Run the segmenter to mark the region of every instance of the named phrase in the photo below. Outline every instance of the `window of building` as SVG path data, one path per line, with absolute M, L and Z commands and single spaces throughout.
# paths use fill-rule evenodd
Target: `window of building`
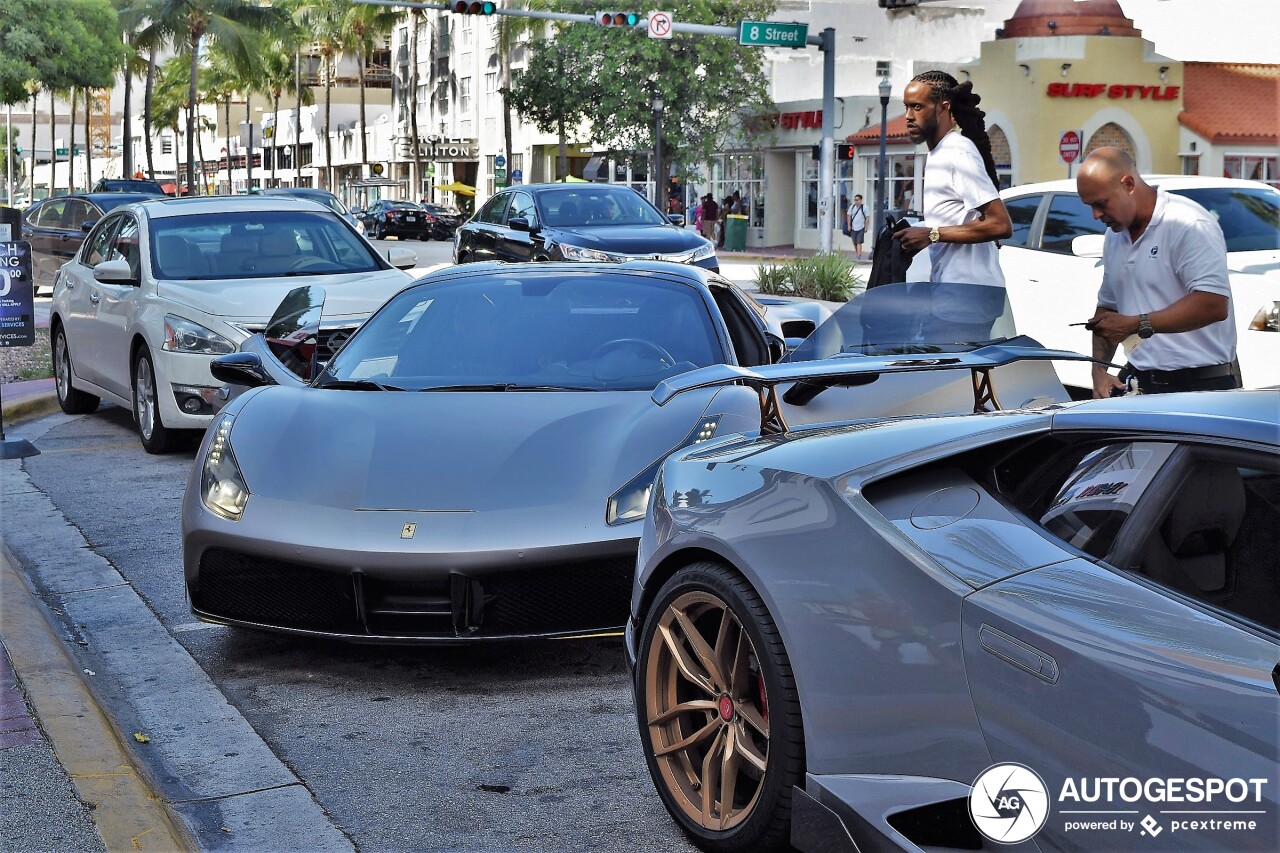
M 472 77 L 464 77 L 459 80 L 459 107 L 461 112 L 466 113 L 470 111 L 471 107 L 472 81 Z
M 916 196 L 916 170 L 918 166 L 916 155 L 912 154 L 886 154 L 886 162 L 888 167 L 885 184 L 886 207 L 890 211 L 919 211 Z M 862 191 L 874 222 L 878 195 L 879 157 L 878 152 L 863 155 L 864 173 L 867 177 L 866 188 Z M 815 207 L 814 224 L 806 227 L 816 227 L 816 211 Z M 923 168 L 923 159 L 919 159 L 919 167 Z
M 466 138 L 474 138 L 474 121 L 471 119 L 465 119 L 459 122 L 460 135 Z
M 299 153 L 300 161 L 299 166 L 303 167 L 311 165 L 313 161 L 313 145 L 310 143 L 301 144 Z
M 1274 154 L 1252 153 L 1224 155 L 1224 177 L 1248 179 L 1267 183 L 1280 189 L 1280 159 Z
M 889 76 L 891 72 L 891 62 L 888 60 L 876 60 L 876 77 L 882 77 Z
M 1136 148 L 1130 135 L 1116 123 L 1108 123 L 1097 130 L 1090 138 L 1085 148 L 1084 157 L 1097 148 L 1109 146 L 1121 149 L 1136 159 Z
M 498 72 L 487 72 L 485 75 L 485 92 L 487 97 L 486 102 L 491 103 L 498 90 Z
M 1181 174 L 1185 175 L 1198 176 L 1200 173 L 1200 154 L 1185 154 L 1180 156 L 1181 168 Z
M 997 125 L 993 125 L 987 130 L 998 179 L 998 189 L 1004 189 L 1012 186 L 1012 152 L 1005 132 Z
M 174 153 L 174 141 L 172 136 L 161 136 L 161 153 L 166 155 Z
M 763 227 L 765 206 L 764 173 L 764 159 L 762 155 L 750 152 L 719 155 L 712 163 L 711 193 L 723 210 L 725 199 L 731 197 L 737 200 L 737 209 L 727 212 L 747 215 L 749 227 Z

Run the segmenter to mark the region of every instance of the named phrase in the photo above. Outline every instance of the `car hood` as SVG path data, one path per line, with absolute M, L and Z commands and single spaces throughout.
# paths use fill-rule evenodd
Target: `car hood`
M 412 282 L 412 278 L 401 270 L 391 269 L 354 274 L 301 276 L 184 282 L 180 281 L 163 281 L 158 283 L 157 291 L 164 299 L 210 315 L 247 324 L 263 324 L 270 319 L 286 295 L 294 289 L 306 285 L 320 286 L 325 292 L 324 312 L 326 321 L 355 317 L 365 318 L 393 295 Z
M 650 255 L 689 252 L 707 244 L 706 240 L 693 232 L 670 225 L 649 225 L 645 226 L 613 226 L 561 228 L 548 229 L 547 236 L 554 241 L 597 250 L 632 255 Z
M 425 510 L 466 512 L 531 508 L 543 514 L 564 506 L 585 522 L 603 522 L 606 498 L 644 469 L 679 445 L 697 425 L 712 392 L 690 395 L 660 409 L 650 401 L 650 392 L 387 392 L 275 387 L 251 395 L 237 414 L 230 439 L 234 452 L 250 492 L 270 498 L 349 510 Z
M 1258 250 L 1256 251 L 1240 251 L 1228 253 L 1228 266 L 1231 271 L 1240 273 L 1264 275 L 1280 280 L 1280 250 Z

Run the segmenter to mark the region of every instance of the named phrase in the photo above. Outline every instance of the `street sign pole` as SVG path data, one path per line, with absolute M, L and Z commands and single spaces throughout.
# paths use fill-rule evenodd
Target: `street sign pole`
M 820 173 L 818 198 L 819 208 L 819 249 L 823 254 L 832 252 L 835 217 L 833 207 L 834 161 L 834 92 L 835 70 L 835 28 L 827 28 L 822 31 L 820 49 L 823 54 L 823 105 L 822 136 L 820 144 Z

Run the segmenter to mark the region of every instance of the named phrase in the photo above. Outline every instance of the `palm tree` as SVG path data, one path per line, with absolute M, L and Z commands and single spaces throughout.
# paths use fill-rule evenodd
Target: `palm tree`
M 255 0 L 157 0 L 154 18 L 163 29 L 176 34 L 175 46 L 189 63 L 188 92 L 186 102 L 186 159 L 189 184 L 195 175 L 195 111 L 198 100 L 198 86 L 201 46 L 205 40 L 215 43 L 246 66 L 255 59 L 253 51 L 258 35 L 282 27 L 288 14 L 279 7 L 261 5 Z
M 298 33 L 278 38 L 262 52 L 261 65 L 265 90 L 272 100 L 272 112 L 276 117 L 272 140 L 278 139 L 280 126 L 279 115 L 281 98 L 285 90 L 297 87 L 296 107 L 300 111 L 304 99 L 309 103 L 313 101 L 311 89 L 302 87 L 296 59 Z M 271 159 L 271 184 L 275 184 L 279 148 L 273 144 L 273 155 Z
M 366 83 L 366 65 L 370 52 L 390 34 L 401 17 L 399 12 L 392 11 L 389 7 L 357 4 L 348 9 L 345 27 L 350 36 L 348 46 L 355 48 L 358 63 L 360 98 L 361 154 L 362 167 L 367 167 L 369 162 L 367 138 Z M 362 168 L 362 175 L 366 172 L 367 168 Z
M 346 42 L 344 31 L 346 15 L 350 5 L 348 0 L 297 0 L 296 19 L 318 49 L 322 62 L 321 68 L 325 90 L 325 106 L 323 128 L 325 148 L 324 188 L 332 190 L 334 182 L 331 130 L 331 106 L 333 81 L 336 60 Z

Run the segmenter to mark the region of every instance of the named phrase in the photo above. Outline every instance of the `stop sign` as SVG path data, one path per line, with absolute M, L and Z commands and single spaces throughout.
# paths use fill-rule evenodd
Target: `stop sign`
M 1072 163 L 1078 159 L 1081 151 L 1081 135 L 1076 131 L 1066 131 L 1061 135 L 1059 146 L 1059 150 L 1062 161 L 1068 164 Z

